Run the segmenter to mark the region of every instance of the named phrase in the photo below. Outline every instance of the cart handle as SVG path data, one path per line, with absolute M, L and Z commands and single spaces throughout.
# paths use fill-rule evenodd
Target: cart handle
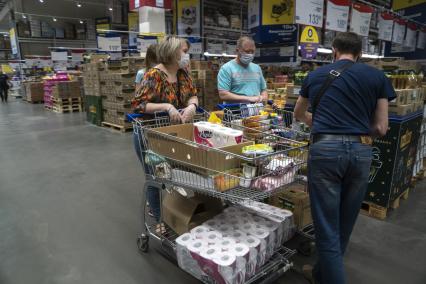
M 218 106 L 219 110 L 222 110 L 228 108 L 232 108 L 241 107 L 241 106 L 250 104 L 252 103 L 229 103 L 227 104 L 217 104 L 217 108 Z M 268 100 L 267 103 L 269 105 L 273 105 L 273 101 L 272 100 Z
M 139 118 L 143 118 L 143 117 L 148 115 L 152 115 L 154 114 L 141 113 L 133 113 L 131 114 L 127 114 L 126 116 L 129 121 L 131 121 L 135 120 Z M 198 106 L 196 110 L 196 113 L 205 113 L 206 111 L 202 108 Z M 168 112 L 158 112 L 154 115 L 161 116 L 168 116 Z M 181 109 L 177 110 L 179 111 L 183 110 Z

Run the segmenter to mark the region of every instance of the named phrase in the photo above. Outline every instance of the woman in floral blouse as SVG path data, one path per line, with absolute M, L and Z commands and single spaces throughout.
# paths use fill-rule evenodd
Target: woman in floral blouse
M 157 47 L 157 60 L 160 64 L 148 70 L 144 75 L 141 85 L 136 91 L 135 98 L 131 101 L 135 112 L 149 114 L 153 114 L 157 112 L 167 112 L 172 122 L 177 123 L 184 123 L 192 120 L 198 106 L 198 101 L 196 89 L 190 76 L 186 70 L 190 63 L 188 51 L 189 45 L 185 40 L 171 36 L 164 39 Z M 159 189 L 153 186 L 146 186 L 147 199 L 155 219 L 159 222 L 160 216 L 160 204 Z M 139 133 L 134 135 L 135 146 L 138 156 L 141 161 L 144 159 L 144 151 L 146 150 L 141 148 Z M 157 227 L 157 233 L 161 233 L 165 230 L 162 224 Z M 148 166 L 144 169 L 149 173 Z
M 141 85 L 137 91 L 132 104 L 136 112 L 152 114 L 156 112 L 167 112 L 173 122 L 187 122 L 192 120 L 198 106 L 198 101 L 196 89 L 191 78 L 186 69 L 189 64 L 189 54 L 185 53 L 188 49 L 186 41 L 173 36 L 165 38 L 158 46 L 157 51 L 157 61 L 161 63 L 149 70 L 145 74 Z

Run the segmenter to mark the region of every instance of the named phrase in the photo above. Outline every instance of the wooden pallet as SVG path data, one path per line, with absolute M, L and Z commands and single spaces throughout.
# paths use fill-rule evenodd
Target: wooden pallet
M 52 98 L 52 102 L 55 104 L 60 105 L 80 105 L 82 102 L 82 98 L 70 98 L 66 99 L 56 98 Z
M 362 214 L 382 220 L 384 220 L 387 216 L 389 209 L 395 209 L 399 208 L 401 199 L 406 200 L 408 199 L 409 191 L 411 189 L 407 189 L 399 195 L 396 199 L 391 202 L 389 208 L 386 208 L 375 204 L 370 202 L 363 202 L 362 204 L 360 213 Z
M 131 127 L 115 124 L 108 122 L 102 122 L 102 126 L 108 128 L 120 131 L 124 133 L 125 132 L 130 131 L 134 128 Z
M 57 113 L 77 112 L 82 112 L 83 110 L 82 106 L 81 105 L 73 106 L 61 106 L 53 105 L 52 110 Z

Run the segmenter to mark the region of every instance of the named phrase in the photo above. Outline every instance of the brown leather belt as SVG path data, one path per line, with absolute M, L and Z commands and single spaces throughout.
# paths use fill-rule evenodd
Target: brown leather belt
M 352 142 L 356 142 L 368 145 L 372 145 L 374 140 L 370 137 L 372 136 L 362 135 L 355 135 L 325 134 L 315 134 L 311 136 L 311 144 L 313 144 L 322 141 L 333 141 Z

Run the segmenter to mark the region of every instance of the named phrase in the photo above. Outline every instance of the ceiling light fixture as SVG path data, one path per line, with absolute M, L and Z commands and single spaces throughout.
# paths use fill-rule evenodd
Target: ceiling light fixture
M 76 6 L 79 8 L 83 7 L 81 6 L 83 5 L 79 2 L 77 2 Z
M 55 18 L 53 18 L 53 21 L 56 22 L 58 20 Z
M 39 0 L 40 3 L 44 3 L 44 0 Z
M 22 13 L 22 18 L 25 19 L 27 18 L 27 16 L 23 14 Z
M 113 8 L 111 7 L 110 6 L 108 10 L 110 11 L 113 11 Z
M 82 20 L 80 20 L 79 23 L 82 24 L 85 22 Z

